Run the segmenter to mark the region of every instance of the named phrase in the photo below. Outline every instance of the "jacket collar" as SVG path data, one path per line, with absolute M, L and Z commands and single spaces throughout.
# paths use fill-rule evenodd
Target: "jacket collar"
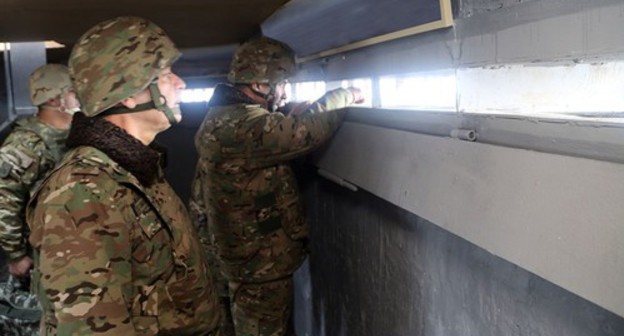
M 161 177 L 160 165 L 164 158 L 163 152 L 160 152 L 152 146 L 146 146 L 137 139 L 130 135 L 126 131 L 102 118 L 96 117 L 87 117 L 81 113 L 76 113 L 73 118 L 67 141 L 68 148 L 74 148 L 82 146 L 91 146 L 105 153 L 107 156 L 134 175 L 142 185 L 149 187 Z
M 256 104 L 247 95 L 242 92 L 236 87 L 229 84 L 218 84 L 215 89 L 213 95 L 208 104 L 209 107 L 224 106 L 228 105 L 241 104 Z

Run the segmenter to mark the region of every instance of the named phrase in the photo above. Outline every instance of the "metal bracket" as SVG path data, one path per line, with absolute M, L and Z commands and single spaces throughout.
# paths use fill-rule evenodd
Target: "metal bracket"
M 355 185 L 347 181 L 342 178 L 331 173 L 323 169 L 318 169 L 318 174 L 326 179 L 331 181 L 337 184 L 354 192 L 358 191 L 358 187 Z

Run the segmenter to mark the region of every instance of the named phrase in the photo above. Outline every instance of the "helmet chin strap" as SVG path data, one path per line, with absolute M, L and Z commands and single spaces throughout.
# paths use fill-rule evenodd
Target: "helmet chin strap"
M 110 115 L 140 112 L 152 109 L 156 109 L 164 113 L 171 125 L 178 123 L 175 117 L 175 113 L 181 114 L 181 111 L 179 107 L 170 108 L 167 104 L 166 98 L 161 94 L 156 82 L 152 82 L 148 88 L 150 92 L 151 100 L 152 101 L 136 105 L 134 108 L 128 108 L 124 106 L 115 106 L 100 114 L 103 116 Z
M 253 89 L 254 88 L 251 88 L 254 93 L 265 100 L 267 105 L 267 109 L 271 112 L 275 112 L 276 111 L 278 106 L 275 103 L 275 85 L 269 83 L 270 90 L 268 93 L 264 93 Z
M 175 113 L 181 114 L 181 110 L 180 110 L 179 106 L 174 107 L 173 109 L 168 106 L 165 96 L 161 94 L 156 82 L 152 82 L 149 86 L 150 95 L 155 108 L 164 113 L 171 125 L 178 123 L 175 117 Z M 162 102 L 160 101 L 162 97 Z

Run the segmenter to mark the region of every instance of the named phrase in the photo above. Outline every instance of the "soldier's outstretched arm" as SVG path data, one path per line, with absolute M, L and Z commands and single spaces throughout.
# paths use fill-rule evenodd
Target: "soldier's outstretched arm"
M 58 322 L 57 335 L 136 335 L 129 312 L 130 303 L 125 301 L 131 297 L 131 259 L 130 226 L 127 221 L 131 215 L 120 204 L 119 199 L 129 192 L 121 187 L 111 188 L 98 182 L 85 178 L 72 182 L 63 189 L 50 192 L 45 199 L 38 198 L 40 203 L 29 217 L 30 224 L 33 231 L 31 241 L 39 253 L 39 268 L 33 278 L 40 280 L 40 285 L 36 288 L 45 311 L 52 311 Z
M 24 209 L 28 200 L 30 190 L 38 180 L 41 152 L 45 146 L 40 139 L 30 134 L 12 134 L 0 151 L 0 245 L 6 253 L 11 263 L 17 261 L 28 255 L 25 233 L 25 223 L 23 217 Z
M 310 114 L 321 113 L 342 108 L 347 107 L 353 104 L 361 104 L 364 100 L 360 89 L 352 87 L 345 89 L 341 88 L 329 91 L 320 98 L 309 105 L 301 114 Z
M 352 91 L 358 89 L 337 89 L 328 92 L 321 98 L 310 105 L 304 112 L 297 116 L 287 117 L 279 113 L 268 114 L 262 127 L 261 139 L 253 152 L 255 161 L 261 165 L 270 165 L 280 161 L 289 160 L 304 155 L 328 139 L 339 126 L 346 112 L 341 109 L 357 102 L 360 98 Z

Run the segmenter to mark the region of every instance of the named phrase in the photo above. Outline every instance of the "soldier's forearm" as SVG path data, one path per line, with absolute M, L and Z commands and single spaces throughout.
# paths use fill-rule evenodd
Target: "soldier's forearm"
M 9 260 L 9 262 L 13 262 L 18 260 L 28 255 L 28 250 L 27 250 L 24 245 L 23 248 L 17 249 L 14 250 L 9 252 L 5 250 L 7 257 Z
M 23 223 L 14 219 L 10 220 L 6 217 L 2 220 L 0 220 L 0 246 L 4 251 L 10 261 L 13 261 L 21 258 L 27 254 L 28 250 L 24 236 L 23 229 Z
M 327 111 L 334 110 L 346 107 L 353 103 L 353 94 L 349 91 L 345 89 L 340 88 L 328 92 L 322 97 L 316 101 L 312 103 L 304 113 L 321 113 Z

